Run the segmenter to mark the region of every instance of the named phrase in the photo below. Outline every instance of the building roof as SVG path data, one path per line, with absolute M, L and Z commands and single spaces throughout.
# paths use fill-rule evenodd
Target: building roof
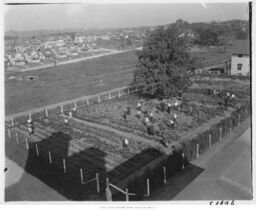
M 232 54 L 241 54 L 248 55 L 250 54 L 249 41 L 250 40 L 236 40 L 233 45 L 232 48 Z

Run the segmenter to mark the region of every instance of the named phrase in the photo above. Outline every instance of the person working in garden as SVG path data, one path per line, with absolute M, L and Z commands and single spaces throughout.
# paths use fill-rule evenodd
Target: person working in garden
M 126 137 L 123 141 L 123 146 L 124 148 L 128 147 L 129 143 L 129 141 Z
M 34 128 L 33 121 L 30 119 L 29 118 L 27 122 L 28 124 L 28 131 L 29 135 L 32 135 L 34 132 Z
M 77 112 L 77 108 L 75 106 L 73 109 L 73 113 L 75 116 Z
M 169 122 L 170 123 L 170 127 L 173 128 L 174 128 L 174 125 L 175 123 L 171 118 Z
M 69 120 L 66 118 L 64 118 L 65 131 L 66 133 L 66 130 L 69 124 Z
M 141 113 L 141 111 L 139 109 L 137 112 L 137 118 L 140 119 Z
M 149 117 L 151 122 L 153 122 L 154 118 L 153 120 L 153 112 L 150 112 Z
M 127 117 L 127 111 L 124 111 L 123 117 L 126 121 Z
M 138 102 L 137 106 L 137 110 L 141 111 L 141 108 L 142 106 L 140 102 Z
M 176 123 L 177 116 L 176 112 L 174 115 L 174 119 L 173 117 L 174 120 L 172 120 Z
M 131 110 L 130 107 L 127 107 L 127 112 L 126 110 L 127 115 L 130 115 L 131 114 Z
M 149 135 L 153 136 L 155 132 L 154 131 L 154 127 L 151 123 L 151 125 L 147 126 L 147 131 Z
M 170 113 L 171 111 L 171 104 L 172 103 L 168 102 L 167 107 L 167 112 Z
M 145 124 L 148 125 L 150 121 L 148 117 L 145 117 Z

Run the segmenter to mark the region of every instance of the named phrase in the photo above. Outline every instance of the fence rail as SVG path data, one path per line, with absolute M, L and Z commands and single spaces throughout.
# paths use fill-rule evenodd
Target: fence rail
M 53 113 L 55 114 L 59 114 L 69 110 L 73 108 L 73 107 L 80 108 L 93 104 L 100 103 L 109 100 L 111 100 L 118 97 L 119 98 L 123 96 L 131 94 L 139 91 L 143 86 L 142 82 L 141 84 L 138 84 L 129 86 L 125 86 L 114 89 L 96 94 L 88 96 L 85 96 L 78 98 L 62 102 L 50 105 L 35 109 L 18 113 L 13 115 L 6 116 L 5 119 L 5 125 L 8 129 L 8 127 L 12 127 L 18 124 L 26 122 L 28 118 L 33 118 L 31 119 L 35 120 L 46 117 Z

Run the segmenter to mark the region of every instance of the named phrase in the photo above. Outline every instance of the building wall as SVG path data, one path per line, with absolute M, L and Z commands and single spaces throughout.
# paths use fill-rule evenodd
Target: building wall
M 249 74 L 247 73 L 250 73 L 249 58 L 249 56 L 247 55 L 243 55 L 243 57 L 238 57 L 238 55 L 232 55 L 231 62 L 231 75 L 238 75 L 240 74 L 245 76 Z M 238 64 L 242 64 L 242 68 L 241 70 L 237 70 L 237 68 Z

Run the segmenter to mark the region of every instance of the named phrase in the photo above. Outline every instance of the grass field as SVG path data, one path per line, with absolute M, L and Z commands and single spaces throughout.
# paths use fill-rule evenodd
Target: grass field
M 39 77 L 39 80 L 29 81 L 8 80 L 8 76 L 6 74 L 5 83 L 5 95 L 6 115 L 11 114 L 59 102 L 99 92 L 129 84 L 133 78 L 133 70 L 137 60 L 134 50 L 130 52 L 122 53 L 98 58 L 96 59 L 86 61 L 82 61 L 78 63 L 70 64 L 43 69 L 31 72 L 18 73 L 14 73 L 15 76 L 35 75 Z M 101 79 L 104 85 L 103 86 L 99 86 Z

